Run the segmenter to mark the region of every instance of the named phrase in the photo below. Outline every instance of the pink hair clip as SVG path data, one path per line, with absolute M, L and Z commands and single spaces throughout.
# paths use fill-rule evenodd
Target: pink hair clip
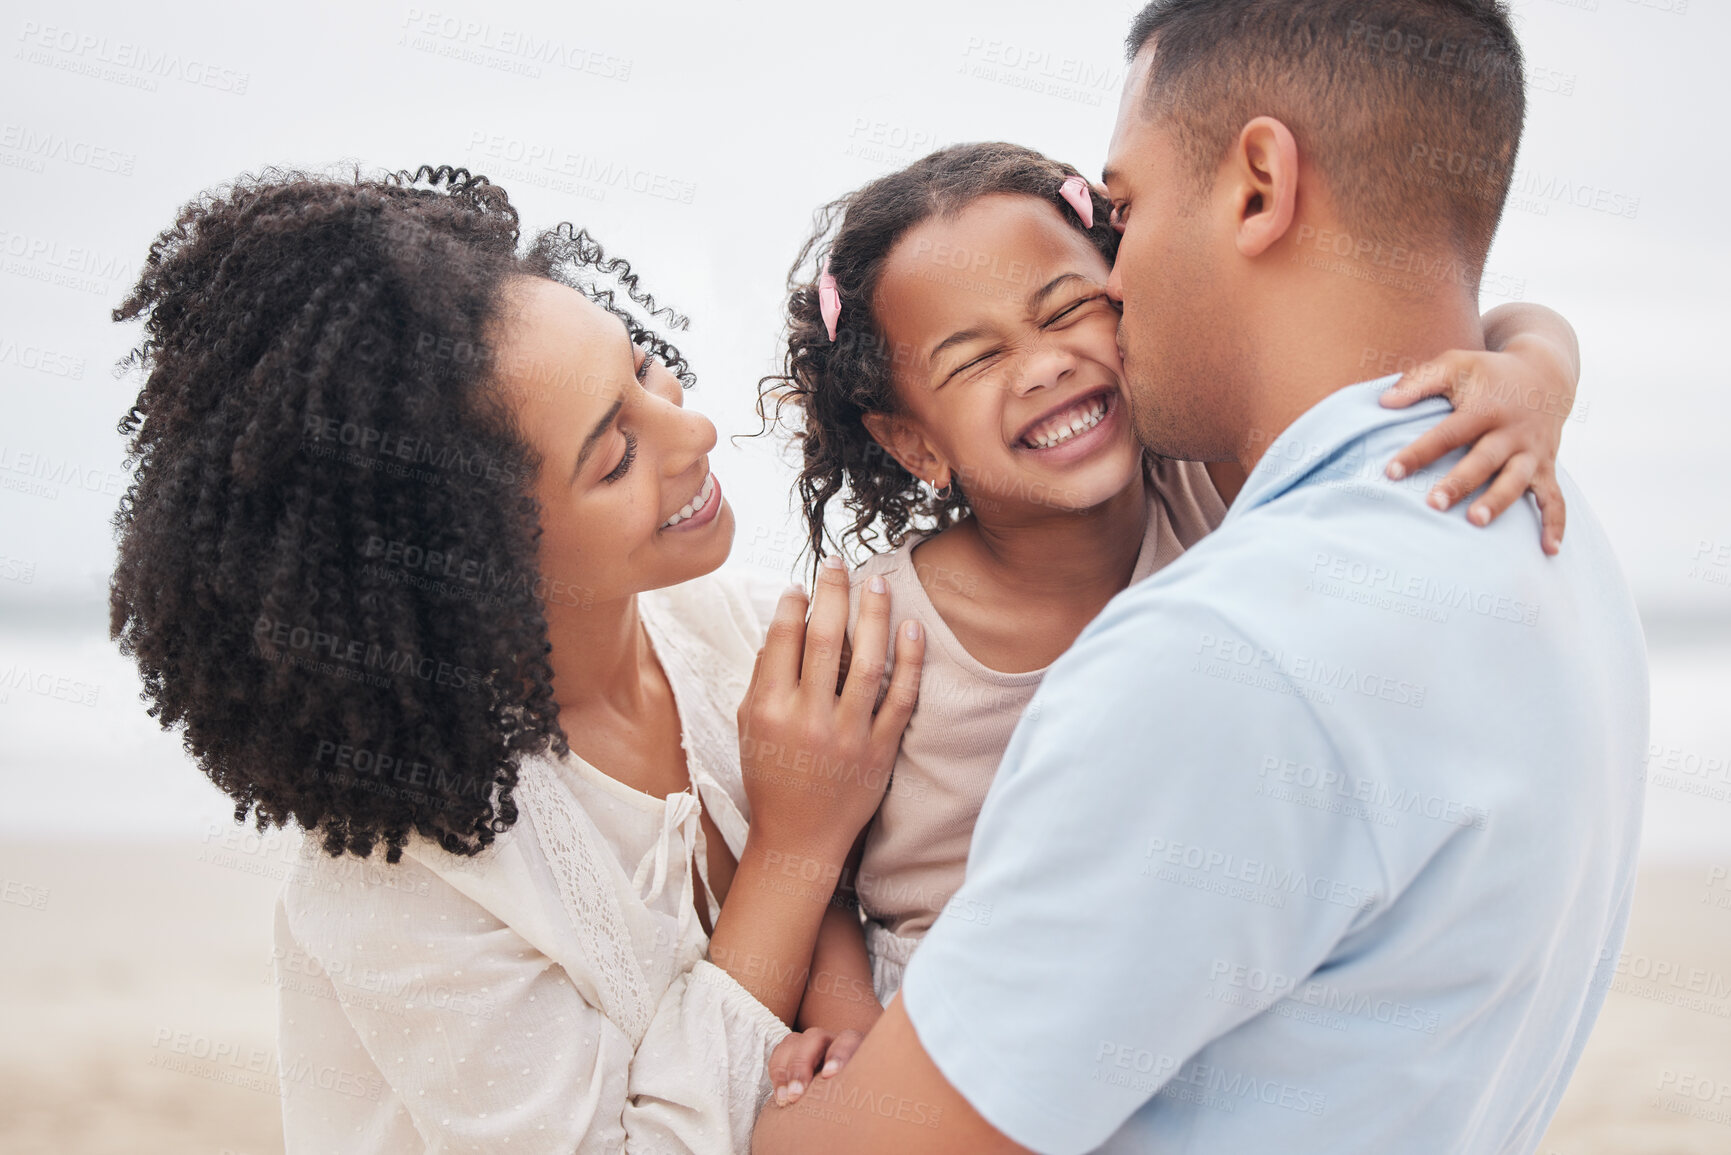
M 820 311 L 828 332 L 829 339 L 833 342 L 836 337 L 837 325 L 841 309 L 841 301 L 836 280 L 827 270 L 818 279 L 818 288 Z
M 1086 179 L 1079 175 L 1072 175 L 1063 182 L 1060 192 L 1064 199 L 1072 206 L 1085 228 L 1092 229 L 1094 222 L 1093 201 L 1090 187 Z

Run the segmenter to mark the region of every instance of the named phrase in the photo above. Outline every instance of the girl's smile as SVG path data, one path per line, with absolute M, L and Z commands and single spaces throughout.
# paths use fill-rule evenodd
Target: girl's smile
M 1036 455 L 1043 466 L 1053 467 L 1071 464 L 1110 446 L 1114 437 L 1122 433 L 1122 393 L 1117 389 L 1099 389 L 1057 406 L 1054 410 L 1030 423 L 1012 443 L 1012 449 Z

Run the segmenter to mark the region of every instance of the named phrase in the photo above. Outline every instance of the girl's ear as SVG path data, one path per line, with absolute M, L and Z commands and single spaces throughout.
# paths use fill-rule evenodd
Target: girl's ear
M 940 480 L 947 484 L 949 469 L 934 452 L 922 433 L 902 415 L 873 412 L 862 415 L 862 422 L 870 435 L 879 446 L 917 479 L 924 481 Z

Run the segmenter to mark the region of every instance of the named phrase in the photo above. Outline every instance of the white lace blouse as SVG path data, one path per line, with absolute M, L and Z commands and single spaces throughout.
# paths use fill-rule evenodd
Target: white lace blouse
M 723 572 L 639 597 L 640 613 L 675 695 L 694 790 L 657 799 L 627 787 L 574 757 L 526 762 L 515 793 L 520 819 L 484 853 L 466 859 L 420 839 L 410 844 L 399 864 L 326 856 L 310 838 L 277 904 L 275 937 L 285 1141 L 289 1155 L 344 1153 L 746 1152 L 756 1112 L 770 1091 L 764 1064 L 788 1029 L 729 975 L 705 960 L 707 940 L 693 908 L 695 863 L 713 915 L 700 813 L 705 808 L 736 858 L 743 848 L 749 814 L 739 771 L 735 717 L 771 608 L 762 588 Z

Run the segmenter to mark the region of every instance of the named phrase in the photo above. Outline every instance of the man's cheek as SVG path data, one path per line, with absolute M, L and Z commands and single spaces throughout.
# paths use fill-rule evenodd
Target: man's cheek
M 1162 303 L 1173 288 L 1170 257 L 1159 250 L 1157 237 L 1145 233 L 1133 238 L 1127 238 L 1119 254 L 1120 263 L 1124 268 L 1125 316 L 1137 318 L 1132 324 L 1135 329 L 1141 329 L 1144 323 L 1142 319 L 1163 308 Z

